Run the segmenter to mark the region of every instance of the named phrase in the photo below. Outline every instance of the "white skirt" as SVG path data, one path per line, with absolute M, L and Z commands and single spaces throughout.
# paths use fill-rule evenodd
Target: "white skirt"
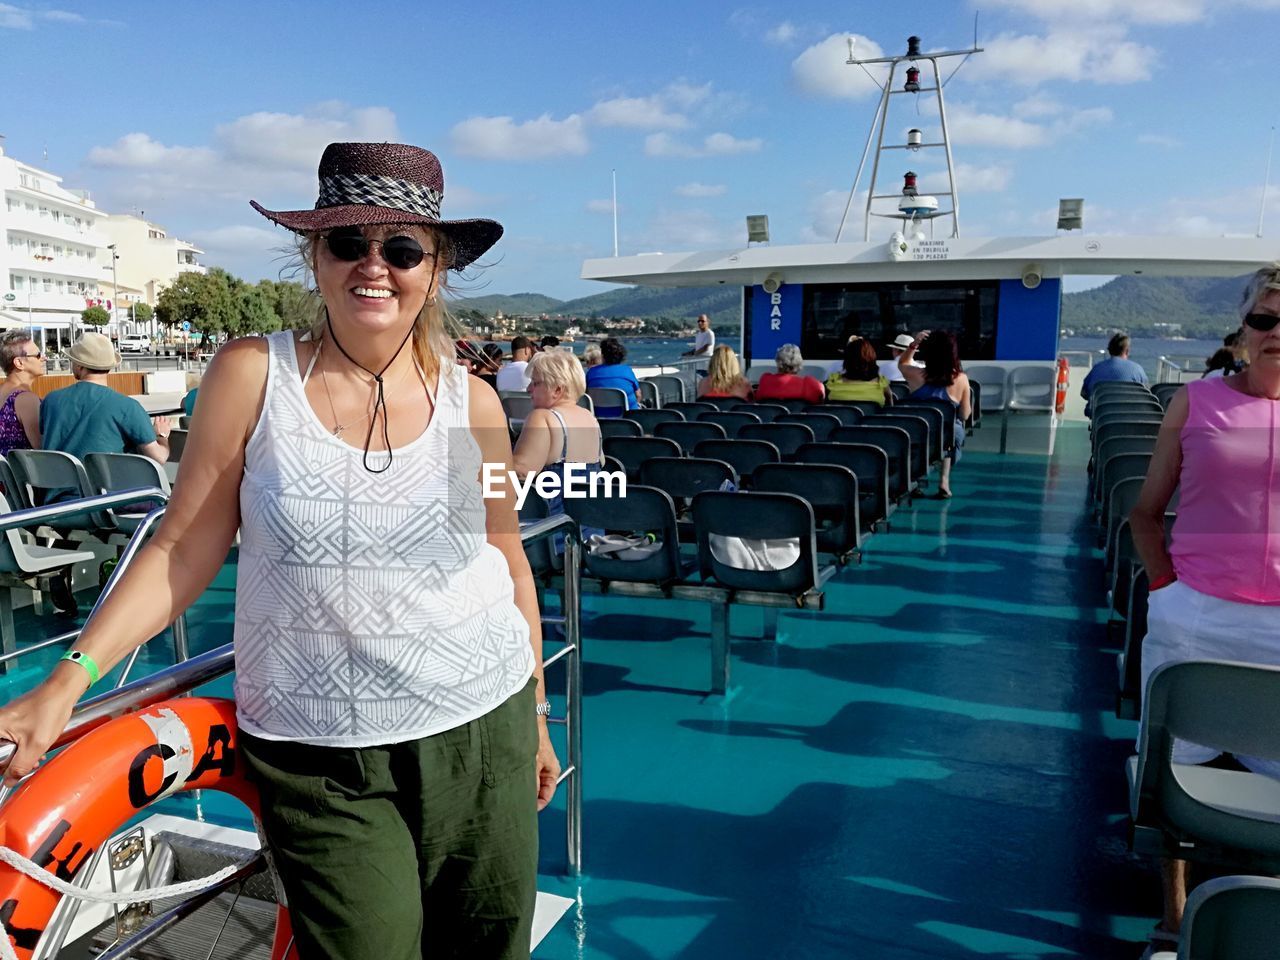
M 1142 688 L 1145 694 L 1148 678 L 1156 668 L 1168 662 L 1191 660 L 1224 660 L 1280 667 L 1280 606 L 1243 603 L 1223 599 L 1199 592 L 1179 580 L 1150 594 L 1147 633 L 1142 646 Z M 1177 739 L 1173 753 L 1174 762 L 1192 764 L 1204 763 L 1221 754 L 1222 750 Z M 1253 771 L 1280 778 L 1280 762 L 1238 756 L 1241 763 Z

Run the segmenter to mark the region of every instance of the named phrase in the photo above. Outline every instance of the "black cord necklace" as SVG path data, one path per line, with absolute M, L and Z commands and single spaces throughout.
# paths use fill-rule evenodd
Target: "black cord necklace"
M 379 474 L 389 469 L 393 461 L 393 457 L 388 428 L 388 413 L 385 401 L 383 375 L 401 353 L 413 334 L 412 325 L 399 347 L 383 367 L 376 373 L 363 366 L 344 349 L 333 330 L 331 318 L 326 308 L 326 322 L 328 333 L 337 348 L 347 360 L 371 376 L 376 384 L 376 398 L 363 451 L 362 464 L 367 472 Z M 383 438 L 387 456 L 387 463 L 379 469 L 372 469 L 369 464 L 370 449 L 373 433 L 376 427 L 379 407 L 382 411 Z

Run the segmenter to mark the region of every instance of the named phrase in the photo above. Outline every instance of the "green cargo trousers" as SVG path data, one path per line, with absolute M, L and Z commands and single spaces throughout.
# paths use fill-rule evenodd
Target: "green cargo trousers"
M 538 852 L 535 771 L 537 740 L 534 681 L 488 714 L 458 728 L 415 741 L 363 748 L 337 748 L 240 736 L 247 775 L 260 789 L 263 830 L 285 891 L 301 960 L 432 960 L 457 957 L 472 960 L 512 960 L 529 957 Z

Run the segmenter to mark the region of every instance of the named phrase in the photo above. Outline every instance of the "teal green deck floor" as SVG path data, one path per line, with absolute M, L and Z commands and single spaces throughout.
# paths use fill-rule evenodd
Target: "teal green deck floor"
M 777 644 L 758 641 L 759 611 L 734 610 L 733 697 L 707 699 L 709 611 L 692 603 L 590 598 L 584 604 L 585 878 L 564 878 L 563 796 L 543 816 L 542 888 L 579 901 L 534 954 L 541 958 L 734 958 L 1131 958 L 1158 913 L 1158 883 L 1152 866 L 1127 853 L 1123 760 L 1131 753 L 1135 725 L 1114 720 L 1115 651 L 1105 648 L 1100 562 L 1086 514 L 1087 434 L 1072 425 L 1060 430 L 1053 459 L 969 451 L 957 468 L 951 501 L 921 500 L 895 514 L 891 530 L 871 538 L 863 565 L 846 568 L 829 583 L 824 613 L 781 612 Z M 226 641 L 229 617 L 226 572 L 192 619 L 197 650 Z M 202 811 L 213 820 L 243 816 L 206 792 Z M 185 797 L 168 809 L 191 814 L 195 802 Z

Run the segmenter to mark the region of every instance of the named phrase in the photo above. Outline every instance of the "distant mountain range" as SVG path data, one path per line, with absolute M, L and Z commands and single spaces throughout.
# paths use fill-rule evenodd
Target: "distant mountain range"
M 1182 278 L 1121 276 L 1091 290 L 1066 294 L 1063 299 L 1063 327 L 1083 333 L 1119 329 L 1138 334 L 1168 331 L 1154 326 L 1158 323 L 1180 325 L 1183 336 L 1204 333 L 1219 336 L 1239 323 L 1235 312 L 1244 288 L 1244 278 Z M 473 309 L 490 316 L 499 310 L 508 315 L 541 314 L 587 317 L 693 318 L 706 312 L 718 328 L 736 328 L 741 321 L 741 289 L 735 285 L 687 288 L 623 287 L 566 302 L 537 293 L 486 296 L 456 300 L 455 310 Z

